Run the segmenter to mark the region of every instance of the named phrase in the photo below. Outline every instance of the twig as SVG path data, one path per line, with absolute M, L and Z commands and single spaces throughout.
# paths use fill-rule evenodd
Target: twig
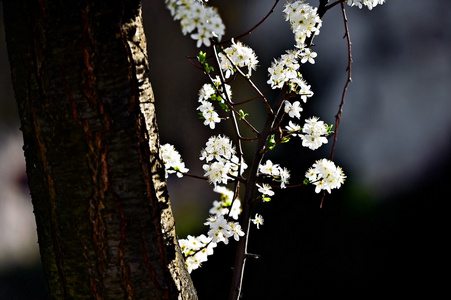
M 338 112 L 337 112 L 334 131 L 335 131 L 332 148 L 330 160 L 333 160 L 336 142 L 337 140 L 338 127 L 340 122 L 344 104 L 345 102 L 345 97 L 347 92 L 348 86 L 352 80 L 351 75 L 352 58 L 351 45 L 352 45 L 350 37 L 347 18 L 346 13 L 343 2 L 340 3 L 341 7 L 345 31 L 344 39 L 345 37 L 347 41 L 348 62 L 346 70 L 347 72 L 347 79 L 343 90 Z
M 325 9 L 326 11 L 337 5 L 346 1 L 347 0 L 338 0 L 330 4 L 325 6 Z
M 181 172 L 183 175 L 184 176 L 194 178 L 208 181 L 208 178 L 203 176 L 199 176 L 194 174 L 189 173 L 185 173 Z
M 233 38 L 237 40 L 245 36 L 249 35 L 265 21 L 274 11 L 276 7 L 280 0 L 276 0 L 272 8 L 271 9 L 264 18 L 249 30 Z M 221 44 L 226 44 L 231 42 L 231 40 L 226 41 L 219 43 Z
M 344 6 L 343 1 L 340 1 L 341 8 L 343 21 L 345 30 L 345 34 L 343 38 L 346 38 L 347 42 L 348 62 L 346 70 L 347 72 L 347 79 L 343 89 L 342 95 L 338 111 L 335 118 L 335 125 L 334 132 L 335 130 L 333 141 L 331 153 L 330 160 L 333 160 L 337 139 L 338 129 L 340 122 L 344 104 L 345 102 L 345 98 L 347 91 L 349 85 L 352 80 L 351 76 L 352 56 L 351 47 L 352 43 L 351 42 L 346 11 Z M 320 205 L 320 209 L 322 207 L 326 193 L 324 190 Z
M 255 96 L 246 100 L 244 100 L 240 102 L 235 102 L 231 105 L 236 106 L 237 106 L 245 104 L 249 102 L 251 102 L 259 98 L 261 98 L 261 96 L 259 95 L 257 96 Z M 269 92 L 273 90 L 272 89 L 268 89 L 260 93 L 265 94 Z

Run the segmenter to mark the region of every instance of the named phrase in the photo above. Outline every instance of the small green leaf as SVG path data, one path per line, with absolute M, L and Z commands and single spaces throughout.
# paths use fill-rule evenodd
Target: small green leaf
M 210 66 L 207 62 L 203 62 L 205 63 L 202 63 L 204 67 L 204 71 L 207 75 L 208 74 L 214 70 L 214 67 Z
M 288 143 L 289 142 L 291 138 L 289 137 L 285 137 L 281 139 L 283 140 L 280 142 L 284 143 Z
M 265 202 L 270 202 L 271 200 L 271 198 L 269 197 L 262 197 L 262 201 Z
M 200 51 L 197 57 L 198 61 L 202 64 L 204 64 L 206 60 L 206 53 L 202 51 Z
M 229 112 L 230 110 L 228 106 L 223 102 L 219 102 L 220 107 L 226 112 Z
M 214 71 L 214 67 L 209 65 L 208 63 L 205 63 L 205 70 L 208 74 L 209 73 L 213 71 Z
M 269 149 L 272 150 L 275 146 L 276 145 L 275 136 L 273 135 L 271 135 L 269 139 Z
M 209 98 L 213 101 L 217 101 L 222 102 L 221 99 L 222 101 L 222 97 L 218 95 L 214 94 Z
M 241 109 L 237 112 L 239 112 L 240 118 L 241 119 L 243 119 L 250 114 L 246 113 Z
M 332 129 L 334 125 L 332 124 L 330 124 L 327 128 L 327 134 L 331 134 L 335 132 L 332 130 Z

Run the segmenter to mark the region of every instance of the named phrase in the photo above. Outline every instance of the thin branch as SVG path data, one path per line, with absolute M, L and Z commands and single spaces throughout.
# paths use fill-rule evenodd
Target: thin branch
M 338 0 L 335 2 L 331 4 L 329 4 L 329 0 L 320 0 L 317 12 L 319 17 L 322 19 L 322 18 L 328 10 L 329 10 L 339 4 L 343 4 L 346 0 Z M 306 39 L 305 43 L 306 47 L 309 47 L 313 45 L 313 40 L 315 36 L 316 35 L 313 35 Z M 318 24 L 316 24 L 316 26 L 317 28 Z
M 246 100 L 244 100 L 240 102 L 236 102 L 232 103 L 233 106 L 237 106 L 245 104 L 253 101 L 262 97 L 259 95 L 257 96 L 255 96 Z M 268 89 L 264 91 L 263 90 L 262 94 L 265 94 L 271 91 L 273 89 Z
M 195 58 L 197 61 L 197 57 L 187 56 L 186 57 L 189 61 L 192 66 L 200 70 L 204 71 L 204 68 L 201 66 L 196 65 L 193 61 Z
M 343 2 L 341 2 L 341 7 L 343 20 L 345 29 L 345 33 L 344 38 L 346 38 L 347 42 L 348 62 L 346 70 L 347 72 L 347 79 L 343 90 L 338 112 L 337 112 L 334 131 L 335 131 L 332 148 L 330 160 L 333 160 L 336 143 L 337 140 L 338 128 L 340 122 L 344 104 L 345 102 L 345 98 L 347 91 L 349 85 L 352 80 L 351 75 L 352 58 L 351 45 L 352 45 L 348 26 L 348 22 L 346 13 Z
M 337 113 L 335 119 L 335 125 L 334 132 L 335 130 L 333 141 L 331 153 L 330 160 L 333 160 L 337 139 L 338 129 L 343 111 L 343 107 L 345 102 L 345 98 L 347 91 L 349 85 L 352 80 L 351 73 L 352 59 L 351 42 L 346 11 L 343 2 L 340 2 L 341 8 L 343 21 L 345 30 L 345 34 L 343 38 L 346 38 L 347 42 L 348 63 L 346 68 L 347 74 L 347 79 L 343 90 L 338 112 Z M 324 190 L 320 205 L 320 209 L 322 207 L 326 193 Z
M 327 4 L 325 8 L 326 10 L 326 11 L 341 3 L 345 2 L 347 0 L 339 0 L 335 1 L 335 2 L 328 5 Z
M 237 40 L 248 35 L 249 35 L 265 21 L 270 15 L 274 12 L 275 8 L 280 1 L 281 0 L 276 0 L 272 8 L 271 9 L 264 18 L 249 30 L 233 38 Z M 226 44 L 231 42 L 231 40 L 226 41 L 219 43 L 221 44 Z
M 199 176 L 194 174 L 188 173 L 183 173 L 182 171 L 183 176 L 194 178 L 203 180 L 208 181 L 208 178 L 203 176 Z

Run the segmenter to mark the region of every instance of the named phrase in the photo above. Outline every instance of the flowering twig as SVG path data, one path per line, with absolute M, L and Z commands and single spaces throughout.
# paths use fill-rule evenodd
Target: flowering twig
M 236 120 L 236 115 L 240 116 L 239 112 L 233 107 L 233 104 L 229 97 L 228 93 L 225 93 L 226 97 L 226 103 L 230 110 L 236 114 L 234 114 L 232 114 L 234 123 L 235 130 L 237 135 L 240 140 L 243 139 L 239 132 L 238 126 Z M 215 45 L 213 45 L 212 48 L 214 52 L 215 61 L 219 70 L 221 76 L 220 77 L 222 85 L 225 87 L 225 81 L 224 74 L 220 66 L 218 54 Z M 245 118 L 241 118 L 241 119 L 252 132 L 257 135 L 258 137 L 259 133 L 253 126 L 253 125 L 248 122 Z M 239 68 L 236 69 L 239 70 Z
M 250 222 L 254 223 L 258 229 L 265 220 L 258 213 L 251 219 L 252 208 L 258 201 L 269 202 L 274 193 L 270 184 L 264 183 L 267 179 L 280 183 L 280 189 L 286 188 L 290 177 L 290 170 L 268 160 L 262 165 L 262 160 L 267 152 L 282 143 L 288 142 L 291 136 L 299 136 L 302 141 L 302 146 L 314 150 L 327 143 L 327 136 L 334 132 L 334 136 L 330 160 L 324 159 L 317 160 L 306 172 L 304 182 L 287 186 L 292 187 L 314 184 L 316 193 L 323 191 L 322 206 L 326 191 L 340 188 L 346 177 L 340 167 L 335 165 L 333 161 L 338 129 L 348 86 L 351 81 L 351 44 L 346 14 L 344 7 L 345 0 L 337 0 L 330 5 L 328 0 L 319 0 L 319 7 L 315 8 L 301 0 L 287 2 L 284 6 L 285 19 L 289 22 L 295 37 L 295 49 L 290 50 L 273 61 L 268 69 L 269 81 L 272 89 L 281 89 L 280 94 L 272 105 L 250 79 L 251 73 L 258 65 L 258 60 L 254 50 L 237 40 L 219 42 L 225 32 L 225 27 L 216 9 L 204 5 L 207 0 L 166 0 L 167 6 L 174 18 L 179 19 L 183 34 L 189 33 L 192 38 L 197 41 L 197 47 L 204 45 L 211 48 L 213 54 L 207 58 L 213 58 L 216 64 L 215 68 L 208 64 L 206 53 L 201 51 L 197 57 L 204 72 L 212 82 L 203 85 L 199 92 L 199 113 L 205 125 L 213 129 L 217 123 L 226 120 L 231 120 L 236 137 L 236 149 L 229 137 L 220 135 L 210 137 L 201 151 L 199 159 L 206 162 L 202 167 L 205 173 L 203 177 L 189 174 L 179 154 L 171 144 L 162 145 L 161 150 L 166 169 L 166 175 L 176 173 L 178 177 L 188 176 L 205 180 L 214 185 L 214 191 L 221 194 L 221 201 L 214 201 L 210 216 L 204 224 L 209 226 L 208 236 L 202 235 L 180 240 L 189 272 L 199 267 L 213 253 L 213 249 L 219 241 L 227 244 L 231 236 L 238 242 L 229 300 L 236 300 L 240 297 L 246 258 L 256 256 L 247 252 Z M 314 36 L 318 35 L 322 24 L 322 17 L 330 9 L 340 4 L 345 28 L 348 50 L 347 80 L 344 87 L 338 112 L 335 118 L 335 131 L 316 116 L 306 119 L 303 127 L 292 121 L 301 118 L 302 107 L 300 103 L 313 96 L 313 92 L 300 71 L 300 65 L 307 63 L 314 64 L 317 53 L 311 50 Z M 266 108 L 267 116 L 264 126 L 259 133 L 246 119 L 247 113 L 235 107 L 258 98 L 253 98 L 240 102 L 233 103 L 230 83 L 237 78 L 236 72 L 247 80 L 253 90 L 258 94 Z M 246 140 L 258 140 L 246 178 L 242 174 L 249 166 L 244 162 L 242 143 Z M 378 4 L 383 4 L 386 0 L 347 0 L 349 6 L 367 7 L 371 9 Z M 238 39 L 250 34 L 272 14 L 280 0 L 276 0 L 273 6 L 263 19 L 248 31 L 236 37 Z M 256 136 L 252 138 L 241 137 L 238 117 Z M 220 117 L 212 103 L 217 103 L 229 116 Z M 281 128 L 285 115 L 290 118 L 286 130 Z M 244 196 L 242 204 L 239 198 L 240 186 L 244 188 Z M 227 185 L 234 182 L 233 192 L 228 189 Z M 219 74 L 211 77 L 217 65 Z M 228 219 L 238 220 L 241 211 L 241 222 L 236 222 Z M 233 44 L 226 48 L 221 46 L 226 43 Z M 299 99 L 289 99 L 297 95 Z M 245 66 L 249 73 L 243 72 Z M 197 67 L 190 58 L 190 63 Z
M 247 81 L 262 100 L 268 112 L 272 114 L 273 112 L 270 105 L 268 101 L 264 95 L 260 90 L 254 83 L 250 78 L 250 76 L 246 76 L 242 71 L 224 51 L 224 49 L 219 45 L 222 52 L 226 57 L 231 64 L 241 76 L 247 80 Z M 219 61 L 217 55 L 216 56 L 219 66 Z

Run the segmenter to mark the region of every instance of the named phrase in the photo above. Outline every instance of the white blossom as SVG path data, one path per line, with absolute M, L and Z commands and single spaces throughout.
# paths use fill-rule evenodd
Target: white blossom
M 285 106 L 284 111 L 292 118 L 296 117 L 297 118 L 299 119 L 300 117 L 300 112 L 304 111 L 303 110 L 301 106 L 299 101 L 295 101 L 294 103 L 290 103 L 289 101 L 285 100 Z
M 263 225 L 264 221 L 263 217 L 261 215 L 257 214 L 256 214 L 254 219 L 251 219 L 251 220 L 257 227 L 258 230 L 259 228 L 260 227 L 258 226 Z
M 267 160 L 265 163 L 265 164 L 259 166 L 259 172 L 266 175 L 274 176 L 278 176 L 280 173 L 280 165 L 276 164 L 273 164 L 271 160 Z
M 318 57 L 317 56 L 317 53 L 308 48 L 303 48 L 300 54 L 301 58 L 301 63 L 303 64 L 307 62 L 314 64 L 315 62 L 314 58 Z
M 285 127 L 289 134 L 290 132 L 291 134 L 291 136 L 295 137 L 299 134 L 296 133 L 302 130 L 301 126 L 295 123 L 294 123 L 290 120 L 288 125 Z
M 264 183 L 262 184 L 257 184 L 258 190 L 261 193 L 266 196 L 268 196 L 270 197 L 274 195 L 274 192 L 269 184 Z

